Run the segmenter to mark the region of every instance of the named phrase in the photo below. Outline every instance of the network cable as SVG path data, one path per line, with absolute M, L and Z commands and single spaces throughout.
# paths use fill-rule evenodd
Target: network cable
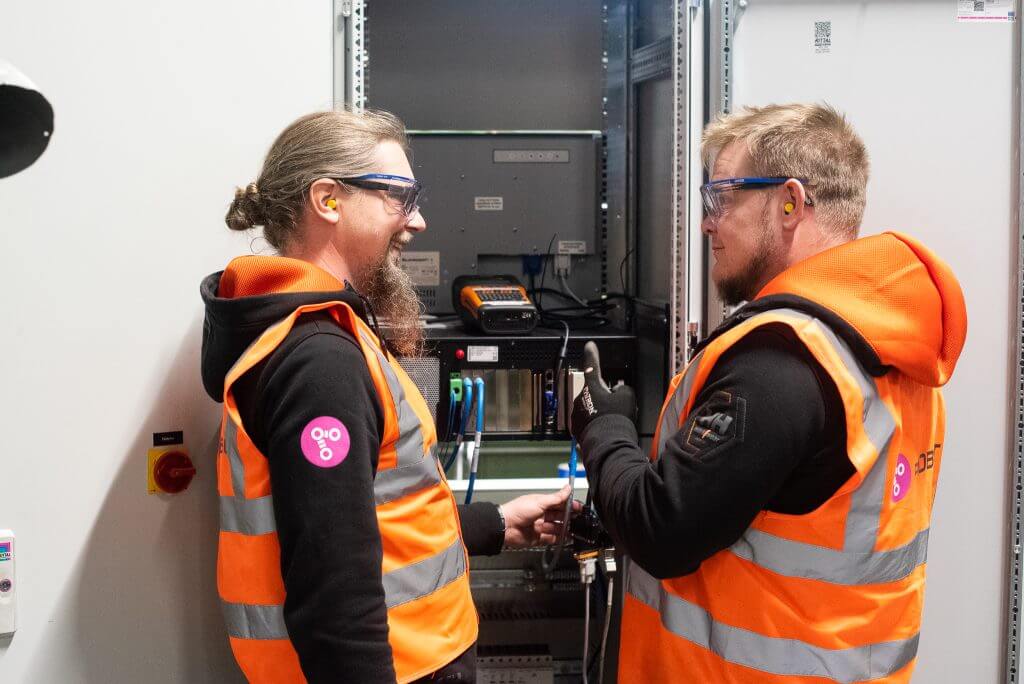
M 601 644 L 597 655 L 599 662 L 598 684 L 603 684 L 604 665 L 614 596 L 614 576 L 617 571 L 614 548 L 608 547 L 597 550 L 589 550 L 576 555 L 580 571 L 580 582 L 584 585 L 585 603 L 585 613 L 583 651 L 583 683 L 588 684 L 588 677 L 594 662 L 588 660 L 589 650 L 591 589 L 597 574 L 597 567 L 600 560 L 603 573 L 607 578 L 606 601 L 604 620 L 601 637 Z
M 447 471 L 448 464 L 448 451 L 450 447 L 450 442 L 452 438 L 452 432 L 454 428 L 454 419 L 457 403 L 455 389 L 451 389 L 449 397 L 449 406 L 445 430 L 438 440 L 438 459 L 442 465 L 444 470 Z
M 588 307 L 589 304 L 573 292 L 568 283 L 565 275 L 560 274 L 558 277 L 563 291 L 573 300 L 583 307 Z
M 469 464 L 469 478 L 465 500 L 465 504 L 471 504 L 477 473 L 484 421 L 485 398 L 484 382 L 482 378 L 476 376 L 474 383 L 476 390 L 476 427 L 473 441 L 467 442 L 467 460 Z
M 603 684 L 603 679 L 607 642 L 609 632 L 614 594 L 614 576 L 608 576 L 606 607 L 602 637 L 599 655 L 599 670 L 598 683 Z
M 456 466 L 456 479 L 462 479 L 463 473 L 462 456 L 465 436 L 473 406 L 472 402 L 473 398 L 473 382 L 469 377 L 463 379 L 463 409 L 461 415 L 461 423 L 459 432 L 456 441 L 456 450 L 453 458 Z
M 454 462 L 457 454 L 457 444 L 452 440 L 457 440 L 459 426 L 465 425 L 464 414 L 467 408 L 464 398 L 457 400 L 458 417 L 456 417 L 456 409 L 451 409 L 449 415 L 445 454 L 442 464 L 446 475 Z M 453 389 L 450 394 L 450 398 L 455 398 L 455 390 Z
M 590 589 L 589 582 L 585 582 L 584 592 L 585 596 L 584 634 L 583 641 L 583 665 L 582 680 L 583 684 L 588 684 L 588 674 L 586 665 L 587 661 L 587 655 L 589 648 L 590 606 Z
M 575 479 L 578 461 L 577 441 L 573 437 L 571 444 L 569 462 L 569 494 L 563 514 L 562 527 L 558 535 L 556 543 L 552 546 L 545 548 L 541 558 L 543 571 L 548 575 L 555 570 L 567 541 L 575 489 Z M 552 558 L 548 558 L 548 553 L 551 548 L 554 549 Z

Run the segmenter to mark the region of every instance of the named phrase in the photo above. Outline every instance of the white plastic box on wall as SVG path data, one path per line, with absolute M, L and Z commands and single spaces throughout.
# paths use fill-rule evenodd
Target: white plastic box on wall
M 0 528 L 0 637 L 15 633 L 17 627 L 16 618 L 16 594 L 17 588 L 15 576 L 15 542 L 14 533 L 10 530 Z

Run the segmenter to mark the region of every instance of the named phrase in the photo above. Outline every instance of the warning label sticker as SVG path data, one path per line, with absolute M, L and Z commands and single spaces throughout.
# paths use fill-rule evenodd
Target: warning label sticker
M 495 197 L 478 197 L 480 196 L 474 198 L 474 211 L 503 211 L 503 197 L 499 196 Z
M 587 241 L 576 240 L 558 240 L 558 254 L 567 255 L 586 255 Z
M 440 283 L 440 251 L 403 251 L 401 255 L 401 267 L 410 277 L 415 286 L 437 287 Z

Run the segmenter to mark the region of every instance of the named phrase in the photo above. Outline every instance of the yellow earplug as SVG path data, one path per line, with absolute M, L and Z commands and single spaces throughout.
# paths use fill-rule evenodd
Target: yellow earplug
M 332 210 L 337 208 L 337 202 L 335 199 L 331 198 L 326 201 L 326 205 Z
M 794 203 L 790 202 L 786 202 L 784 205 L 784 210 L 786 214 L 790 214 L 794 211 L 795 207 Z

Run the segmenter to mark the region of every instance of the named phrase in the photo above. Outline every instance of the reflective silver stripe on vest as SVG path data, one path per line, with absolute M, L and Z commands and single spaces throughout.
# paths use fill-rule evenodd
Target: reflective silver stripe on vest
M 928 531 L 922 531 L 906 546 L 889 551 L 875 552 L 888 465 L 888 448 L 895 430 L 895 420 L 878 393 L 876 382 L 863 368 L 847 345 L 829 327 L 813 317 L 795 310 L 781 309 L 769 312 L 814 325 L 831 344 L 846 370 L 856 382 L 863 398 L 863 420 L 865 433 L 878 453 L 878 458 L 860 486 L 851 494 L 851 508 L 847 516 L 843 549 L 838 551 L 786 539 L 754 529 L 748 529 L 729 551 L 778 574 L 846 585 L 872 584 L 896 581 L 906 577 L 927 560 Z M 692 363 L 669 406 L 684 408 L 693 386 L 698 364 Z M 661 428 L 669 427 L 670 436 L 678 424 L 678 414 L 669 425 L 669 410 Z M 664 446 L 664 433 L 659 443 Z
M 660 455 L 663 451 L 668 439 L 678 431 L 680 418 L 690 394 L 704 351 L 702 350 L 689 364 L 677 389 L 673 396 L 666 406 L 660 425 L 660 429 L 656 453 Z
M 442 480 L 436 457 L 436 444 L 425 456 L 423 452 L 424 436 L 420 419 L 407 399 L 399 378 L 385 357 L 376 348 L 375 343 L 364 335 L 363 339 L 376 351 L 396 407 L 399 435 L 397 445 L 398 467 L 377 473 L 375 479 L 375 504 L 380 505 L 437 484 Z M 228 460 L 234 496 L 220 496 L 221 530 L 249 535 L 262 535 L 276 532 L 272 495 L 249 500 L 245 496 L 245 471 L 238 445 L 238 425 L 227 415 L 224 425 L 224 450 Z M 424 560 L 382 575 L 388 609 L 428 595 L 462 577 L 466 571 L 464 547 L 460 537 L 445 550 Z M 256 605 L 221 602 L 229 635 L 236 638 L 249 639 L 288 639 L 281 605 Z
M 892 582 L 906 578 L 920 565 L 926 561 L 929 530 L 923 530 L 907 545 L 893 550 L 867 553 L 840 551 L 784 539 L 753 529 L 748 529 L 740 539 L 729 550 L 736 555 L 769 570 L 783 575 L 823 581 L 843 585 L 859 585 Z
M 906 640 L 880 643 L 845 649 L 830 649 L 814 646 L 798 640 L 769 637 L 718 622 L 703 608 L 666 592 L 658 580 L 650 576 L 635 564 L 630 563 L 627 581 L 627 592 L 638 600 L 659 612 L 662 624 L 668 631 L 705 649 L 731 663 L 774 674 L 825 677 L 845 684 L 880 678 L 897 672 L 908 664 L 917 654 L 918 634 Z
M 229 461 L 232 485 L 235 497 L 244 497 L 245 488 L 244 475 L 244 469 L 241 457 L 239 453 L 237 442 L 237 427 L 229 415 L 226 415 L 224 427 L 224 440 L 225 452 Z
M 455 542 L 442 552 L 418 562 L 395 570 L 383 575 L 382 580 L 384 588 L 387 608 L 393 608 L 430 594 L 458 579 L 465 573 L 465 553 L 461 538 L 456 538 Z
M 237 427 L 229 415 L 225 417 L 224 436 L 224 448 L 228 458 L 234 495 L 230 496 L 220 496 L 220 527 L 222 531 L 239 533 L 249 535 L 261 535 L 276 532 L 276 525 L 273 508 L 272 496 L 268 495 L 260 498 L 250 499 L 245 497 L 244 468 L 237 444 Z
M 220 496 L 220 527 L 221 531 L 234 532 L 249 535 L 262 535 L 275 532 L 276 528 L 272 496 L 268 495 L 260 498 L 248 499 L 238 496 Z
M 412 464 L 424 458 L 423 448 L 424 440 L 420 419 L 406 399 L 404 389 L 393 368 L 379 349 L 377 343 L 365 333 L 361 332 L 362 340 L 376 353 L 393 398 L 397 413 L 399 436 L 396 446 L 397 456 L 397 462 L 399 466 Z
M 431 454 L 415 463 L 381 471 L 377 473 L 374 485 L 375 502 L 378 506 L 398 499 L 404 496 L 438 484 L 442 480 L 436 459 L 436 447 L 433 446 Z
M 843 551 L 849 554 L 863 554 L 865 562 L 884 566 L 885 562 L 877 562 L 874 552 L 880 526 L 881 511 L 885 495 L 885 483 L 887 478 L 889 445 L 896 429 L 895 419 L 879 395 L 875 380 L 863 367 L 845 342 L 836 335 L 826 324 L 805 313 L 783 308 L 774 312 L 812 324 L 823 334 L 839 357 L 846 370 L 857 384 L 862 397 L 862 416 L 864 432 L 879 456 L 861 484 L 851 495 L 851 507 L 846 519 Z M 921 551 L 915 554 L 923 563 L 926 555 L 927 533 L 922 537 L 919 533 L 918 539 L 923 539 Z
M 862 414 L 865 433 L 877 451 L 878 458 L 860 486 L 853 492 L 845 530 L 844 551 L 872 552 L 875 546 L 881 522 L 881 512 L 885 495 L 885 485 L 887 477 L 889 448 L 896 426 L 894 417 L 879 396 L 874 378 L 864 370 L 846 343 L 839 338 L 828 326 L 816 321 L 827 338 L 838 353 L 850 375 L 856 380 L 863 398 Z
M 221 601 L 222 609 L 229 636 L 242 639 L 287 639 L 288 636 L 283 616 L 283 605 L 257 605 L 233 603 Z

